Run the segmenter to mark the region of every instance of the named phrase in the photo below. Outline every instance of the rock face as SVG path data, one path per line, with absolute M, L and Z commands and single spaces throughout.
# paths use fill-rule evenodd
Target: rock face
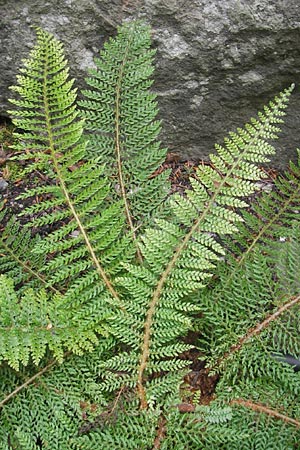
M 14 84 L 16 72 L 22 58 L 26 57 L 34 42 L 34 31 L 31 26 L 38 25 L 53 33 L 63 42 L 70 62 L 72 75 L 77 78 L 79 86 L 83 86 L 86 69 L 93 66 L 93 58 L 98 52 L 107 37 L 115 34 L 116 26 L 127 18 L 143 18 L 151 25 L 153 32 L 153 44 L 157 49 L 155 83 L 154 88 L 157 93 L 163 125 L 162 142 L 173 152 L 178 152 L 182 160 L 204 158 L 213 151 L 214 142 L 221 143 L 228 132 L 241 126 L 278 92 L 292 83 L 296 83 L 285 125 L 278 147 L 278 154 L 272 163 L 280 167 L 285 167 L 289 159 L 295 159 L 295 151 L 300 141 L 300 95 L 299 91 L 300 75 L 300 4 L 292 0 L 101 0 L 17 0 L 13 2 L 0 0 L 1 13 L 0 24 L 0 40 L 2 55 L 0 62 L 0 115 L 5 116 L 8 107 L 9 85 Z

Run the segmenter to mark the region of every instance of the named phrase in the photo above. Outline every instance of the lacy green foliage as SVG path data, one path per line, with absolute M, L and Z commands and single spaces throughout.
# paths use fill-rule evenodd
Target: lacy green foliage
M 85 321 L 81 316 L 75 316 L 71 309 L 66 311 L 66 304 L 61 295 L 53 295 L 50 300 L 45 291 L 40 291 L 28 288 L 21 296 L 16 293 L 11 279 L 1 274 L 0 279 L 0 360 L 8 361 L 9 365 L 18 371 L 21 363 L 26 366 L 31 358 L 34 364 L 38 365 L 45 354 L 48 347 L 59 362 L 63 362 L 64 349 L 67 348 L 75 353 L 81 354 L 84 350 L 92 349 L 93 345 L 98 341 L 94 328 L 88 327 Z
M 33 237 L 29 230 L 23 229 L 13 216 L 7 221 L 5 229 L 1 234 L 0 239 L 0 243 L 2 254 L 0 260 L 0 270 L 1 274 L 6 274 L 9 278 L 13 279 L 15 284 L 22 290 L 24 286 L 30 287 L 39 286 L 40 283 L 46 283 L 43 277 L 39 274 L 39 270 L 45 262 L 45 259 L 43 255 L 33 255 L 32 251 L 38 244 L 40 240 L 38 236 Z M 2 222 L 5 218 L 5 211 L 2 211 L 0 217 Z
M 13 99 L 12 103 L 18 106 L 17 110 L 11 111 L 15 125 L 25 131 L 16 135 L 19 139 L 14 148 L 19 151 L 23 150 L 21 158 L 28 161 L 23 173 L 28 177 L 33 177 L 37 170 L 45 172 L 48 180 L 41 185 L 28 188 L 19 198 L 24 199 L 32 198 L 32 205 L 24 209 L 23 214 L 28 220 L 27 228 L 47 226 L 50 232 L 31 249 L 11 253 L 17 243 L 13 243 L 13 249 L 7 249 L 8 238 L 2 241 L 4 264 L 9 260 L 14 260 L 13 264 L 26 273 L 23 277 L 19 275 L 15 282 L 22 281 L 24 290 L 31 278 L 41 282 L 50 291 L 63 294 L 61 302 L 69 313 L 65 315 L 65 321 L 58 320 L 58 326 L 70 330 L 68 348 L 73 347 L 71 335 L 75 338 L 78 331 L 77 324 L 79 320 L 95 342 L 95 333 L 106 333 L 106 323 L 119 301 L 117 294 L 113 288 L 109 279 L 110 274 L 121 271 L 117 264 L 120 253 L 126 262 L 134 254 L 129 245 L 129 237 L 121 233 L 124 221 L 121 212 L 121 205 L 117 202 L 109 206 L 106 200 L 110 192 L 109 184 L 103 173 L 104 167 L 97 161 L 84 161 L 86 142 L 82 137 L 83 121 L 79 120 L 75 102 L 76 90 L 72 88 L 73 80 L 68 80 L 68 71 L 61 44 L 50 35 L 41 30 L 37 30 L 38 43 L 21 70 L 22 75 L 18 77 L 18 86 L 12 88 L 21 99 Z M 36 272 L 31 263 L 46 256 L 46 262 Z M 8 266 L 2 271 L 10 275 L 14 275 Z M 27 236 L 24 232 L 22 247 L 26 247 Z M 85 339 L 83 332 L 81 336 L 83 347 Z M 90 348 L 90 344 L 86 343 L 86 348 Z
M 216 285 L 202 291 L 201 298 L 203 316 L 198 323 L 203 334 L 201 348 L 209 356 L 210 366 L 222 374 L 216 390 L 218 398 L 228 402 L 235 398 L 242 398 L 280 412 L 283 416 L 299 418 L 299 403 L 294 399 L 299 397 L 300 381 L 299 374 L 294 371 L 292 366 L 285 362 L 285 355 L 299 356 L 300 351 L 299 328 L 300 299 L 299 290 L 299 232 L 300 228 L 298 214 L 300 178 L 299 166 L 291 165 L 290 171 L 276 181 L 274 191 L 268 196 L 263 194 L 262 201 L 252 205 L 253 211 L 244 214 L 245 220 L 235 237 L 234 241 L 228 244 L 233 253 L 218 268 L 218 281 Z M 250 435 L 241 448 L 249 448 L 253 441 L 258 448 L 274 448 L 278 439 L 281 448 L 295 445 L 300 436 L 295 429 L 278 431 L 281 426 L 277 423 L 269 429 L 260 431 L 254 436 Z M 241 417 L 240 421 L 245 423 L 245 417 Z
M 280 241 L 284 243 L 280 245 L 276 244 L 271 247 L 272 251 L 270 252 L 276 261 L 276 271 L 279 281 L 280 288 L 283 293 L 288 293 L 291 295 L 297 295 L 300 290 L 300 282 L 299 278 L 300 266 L 300 258 L 299 260 L 300 249 L 299 245 L 300 241 L 300 230 L 296 220 L 295 223 L 291 222 L 292 228 L 286 229 L 281 231 L 285 231 L 285 235 L 280 237 Z M 294 213 L 298 215 L 300 210 L 294 209 Z
M 276 138 L 293 87 L 284 91 L 248 124 L 230 135 L 211 157 L 212 164 L 199 167 L 189 189 L 183 195 L 173 194 L 166 199 L 169 190 L 167 172 L 153 176 L 166 155 L 157 140 L 160 124 L 156 119 L 157 107 L 154 95 L 150 92 L 153 54 L 148 27 L 138 22 L 121 26 L 117 37 L 107 43 L 88 79 L 80 114 L 76 105 L 76 91 L 69 77 L 62 46 L 52 35 L 38 29 L 36 46 L 20 71 L 13 101 L 17 109 L 10 112 L 17 128 L 15 148 L 20 160 L 26 161 L 23 173 L 30 181 L 28 189 L 19 197 L 28 204 L 22 214 L 27 226 L 21 227 L 16 219 L 1 217 L 7 224 L 0 240 L 0 392 L 0 449 L 35 450 L 45 448 L 64 450 L 77 449 L 203 449 L 294 448 L 300 438 L 299 376 L 285 360 L 285 355 L 299 356 L 299 305 L 300 229 L 299 225 L 300 167 L 294 164 L 277 180 L 273 191 L 248 204 L 256 195 L 265 173 L 260 167 L 275 152 L 269 141 Z M 201 334 L 198 344 L 207 365 L 195 376 L 201 383 L 196 393 L 183 378 L 188 371 L 190 346 L 185 338 L 191 329 Z
M 131 361 L 126 351 L 125 359 L 119 355 L 113 359 L 113 367 L 118 370 L 126 363 L 128 367 L 136 367 L 138 361 L 137 383 L 142 404 L 147 403 L 143 379 L 158 372 L 167 372 L 167 378 L 184 366 L 184 361 L 174 359 L 185 347 L 177 342 L 179 336 L 184 335 L 191 326 L 190 319 L 186 313 L 199 309 L 199 305 L 192 304 L 188 296 L 205 285 L 206 281 L 214 274 L 215 263 L 224 253 L 224 249 L 220 243 L 220 237 L 235 233 L 238 229 L 236 225 L 243 219 L 238 213 L 232 210 L 233 206 L 243 207 L 247 205 L 243 199 L 247 195 L 255 191 L 255 181 L 264 176 L 263 172 L 254 164 L 265 160 L 274 150 L 265 140 L 270 137 L 274 138 L 279 129 L 275 124 L 280 123 L 283 109 L 290 91 L 286 91 L 260 115 L 260 121 L 254 120 L 242 130 L 232 134 L 225 147 L 218 147 L 218 155 L 213 157 L 214 167 L 205 166 L 198 169 L 197 179 L 191 180 L 193 190 L 188 190 L 185 197 L 175 194 L 170 199 L 170 205 L 173 217 L 173 221 L 156 220 L 157 227 L 146 230 L 140 246 L 145 263 L 144 267 L 128 266 L 128 276 L 116 280 L 128 291 L 127 299 L 136 299 L 134 304 L 130 303 L 126 308 L 128 315 L 120 317 L 115 323 L 117 336 L 133 349 Z M 155 386 L 149 390 L 149 400 L 164 394 L 167 385 L 172 386 L 161 376 L 162 389 L 155 378 Z M 147 309 L 145 322 L 141 320 L 142 310 Z M 162 355 L 170 358 L 161 360 Z
M 91 90 L 82 91 L 87 100 L 79 102 L 83 108 L 82 115 L 85 119 L 85 128 L 90 131 L 87 152 L 92 159 L 98 157 L 101 162 L 106 165 L 106 174 L 112 181 L 114 187 L 112 200 L 122 199 L 123 206 L 127 224 L 135 240 L 153 215 L 157 218 L 159 209 L 166 214 L 165 208 L 160 208 L 169 191 L 168 170 L 154 177 L 153 174 L 165 159 L 166 155 L 166 149 L 161 149 L 157 138 L 160 131 L 160 122 L 155 119 L 158 112 L 155 93 L 148 91 L 152 84 L 150 77 L 154 71 L 152 62 L 155 51 L 151 47 L 149 28 L 139 23 L 128 23 L 123 26 L 115 39 L 111 39 L 105 44 L 100 57 L 95 59 L 96 69 L 90 70 L 90 77 L 86 80 Z

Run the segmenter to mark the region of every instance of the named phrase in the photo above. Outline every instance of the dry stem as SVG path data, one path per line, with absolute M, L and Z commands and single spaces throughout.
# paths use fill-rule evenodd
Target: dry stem
M 252 402 L 251 400 L 235 399 L 231 401 L 231 405 L 240 405 L 258 412 L 266 414 L 273 417 L 277 419 L 283 420 L 284 422 L 289 423 L 297 427 L 298 428 L 300 428 L 300 420 L 297 420 L 289 417 L 283 414 L 282 414 L 275 410 L 267 407 L 261 404 Z

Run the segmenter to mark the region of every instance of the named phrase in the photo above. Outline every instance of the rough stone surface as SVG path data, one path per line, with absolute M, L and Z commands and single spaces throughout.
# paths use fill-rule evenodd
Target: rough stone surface
M 8 183 L 2 178 L 0 178 L 0 192 L 3 191 L 8 187 Z
M 294 0 L 92 0 L 20 0 L 8 1 L 0 0 L 1 13 L 0 24 L 0 40 L 2 56 L 0 60 L 0 115 L 4 115 L 7 108 L 8 86 L 14 84 L 17 68 L 34 43 L 34 31 L 31 26 L 38 25 L 55 34 L 64 44 L 72 69 L 72 75 L 78 79 L 78 85 L 82 87 L 86 69 L 93 66 L 93 59 L 107 37 L 115 34 L 116 26 L 125 19 L 133 17 L 143 18 L 151 25 L 153 32 L 153 45 L 157 47 L 156 70 L 154 88 L 157 92 L 163 126 L 162 141 L 173 152 L 178 152 L 183 160 L 204 158 L 212 151 L 215 142 L 221 143 L 227 132 L 241 126 L 278 92 L 292 83 L 296 83 L 296 88 L 292 98 L 283 133 L 278 146 L 278 154 L 272 163 L 284 168 L 290 158 L 295 158 L 295 150 L 300 140 L 300 3 Z

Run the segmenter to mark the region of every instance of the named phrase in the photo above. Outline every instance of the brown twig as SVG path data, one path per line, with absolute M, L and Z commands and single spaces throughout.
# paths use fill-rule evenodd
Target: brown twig
M 277 419 L 283 420 L 284 422 L 289 423 L 297 427 L 298 428 L 300 428 L 300 420 L 297 420 L 289 417 L 283 414 L 282 414 L 275 410 L 258 403 L 255 403 L 249 400 L 237 399 L 235 399 L 230 402 L 231 405 L 238 405 L 246 407 L 258 412 L 266 414 L 273 417 Z
M 19 386 L 13 391 L 4 398 L 0 403 L 0 409 L 11 399 L 15 396 L 22 390 L 28 386 L 35 381 L 35 380 L 46 372 L 59 362 L 57 360 L 53 360 L 49 363 L 42 369 L 34 375 L 21 385 Z M 72 352 L 67 352 L 64 354 L 64 358 L 65 357 L 69 356 Z
M 155 440 L 154 441 L 154 445 L 152 450 L 159 450 L 161 446 L 161 444 L 166 435 L 166 425 L 167 421 L 165 417 L 164 416 L 160 416 L 158 423 L 158 427 Z
M 125 385 L 121 387 L 118 393 L 114 402 L 111 410 L 110 413 L 111 417 L 113 415 L 116 409 L 122 393 L 123 393 L 125 389 Z
M 264 321 L 259 323 L 253 328 L 249 329 L 247 333 L 239 340 L 237 344 L 232 345 L 229 351 L 222 356 L 216 363 L 213 368 L 219 367 L 221 365 L 234 353 L 240 350 L 245 343 L 255 336 L 256 336 L 269 326 L 269 324 L 275 320 L 283 313 L 295 305 L 300 302 L 300 295 L 289 298 L 289 300 L 278 308 L 275 312 L 267 317 Z
M 122 394 L 126 388 L 124 384 L 120 389 L 112 405 L 111 402 L 107 407 L 107 409 L 97 416 L 93 422 L 87 422 L 82 425 L 78 431 L 79 435 L 86 434 L 90 432 L 90 431 L 99 427 L 103 428 L 104 427 L 109 424 L 113 424 L 117 418 L 117 412 L 116 410 Z M 84 408 L 87 404 L 83 404 Z

